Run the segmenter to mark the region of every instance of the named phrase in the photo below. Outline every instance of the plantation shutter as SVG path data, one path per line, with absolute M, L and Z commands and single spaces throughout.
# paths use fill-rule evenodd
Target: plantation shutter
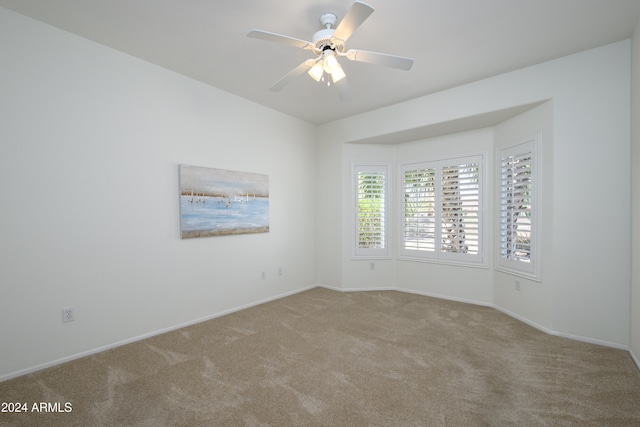
M 500 187 L 499 224 L 499 245 L 498 268 L 517 273 L 523 273 L 534 278 L 538 278 L 539 272 L 536 260 L 536 202 L 535 186 L 536 178 L 536 152 L 537 138 L 523 143 L 499 150 L 499 183 Z
M 387 254 L 387 205 L 386 201 L 387 193 L 388 167 L 380 165 L 376 166 L 358 165 L 356 169 L 356 242 L 355 255 L 383 256 Z
M 402 191 L 403 192 L 400 257 L 424 259 L 429 258 L 450 262 L 473 263 L 482 263 L 482 205 L 481 182 L 483 158 L 482 154 L 468 157 L 442 160 L 432 162 L 401 165 Z
M 442 185 L 441 190 L 441 251 L 447 253 L 454 253 L 478 255 L 479 251 L 479 238 L 480 234 L 479 223 L 480 211 L 479 162 L 463 163 L 457 162 L 455 163 L 445 163 L 441 170 Z
M 532 182 L 531 165 L 532 160 L 531 151 L 507 156 L 501 160 L 501 207 L 500 211 L 501 227 L 501 257 L 528 263 L 531 259 L 531 221 L 532 209 L 531 190 Z
M 435 252 L 436 232 L 436 167 L 424 164 L 407 166 L 403 168 L 403 192 L 404 196 L 402 234 L 402 251 Z

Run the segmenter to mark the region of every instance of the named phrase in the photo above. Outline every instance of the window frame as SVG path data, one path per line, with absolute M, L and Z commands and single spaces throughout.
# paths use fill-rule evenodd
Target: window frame
M 488 225 L 487 216 L 488 197 L 486 190 L 487 151 L 444 156 L 420 162 L 403 162 L 398 165 L 398 204 L 399 218 L 397 222 L 398 248 L 398 259 L 402 260 L 449 264 L 483 268 L 488 268 L 487 253 L 487 229 Z M 477 254 L 448 252 L 442 250 L 442 214 L 443 204 L 442 189 L 443 185 L 442 178 L 443 167 L 460 166 L 471 163 L 478 163 L 478 170 L 477 174 L 478 180 L 478 226 L 477 230 L 478 240 Z M 430 168 L 435 168 L 435 185 L 434 228 L 434 246 L 433 251 L 409 249 L 405 248 L 405 211 L 406 207 L 405 198 L 405 172 L 413 170 L 424 170 Z
M 540 226 L 541 222 L 541 190 L 540 185 L 541 179 L 539 149 L 541 134 L 536 134 L 530 137 L 508 144 L 503 145 L 496 148 L 496 210 L 495 221 L 496 225 L 495 242 L 495 270 L 541 282 L 541 264 L 540 260 L 541 234 Z M 530 204 L 529 261 L 527 262 L 503 256 L 503 235 L 508 232 L 503 223 L 503 160 L 512 157 L 520 157 L 531 155 L 530 166 L 531 176 L 530 181 Z
M 391 204 L 390 184 L 391 178 L 391 166 L 389 163 L 360 162 L 352 164 L 352 195 L 351 199 L 353 203 L 352 208 L 353 233 L 352 234 L 352 257 L 356 259 L 386 259 L 390 258 L 390 217 L 393 207 Z M 359 191 L 358 193 L 359 175 L 361 172 L 384 173 L 384 191 L 383 200 L 384 206 L 383 229 L 382 248 L 362 248 L 359 244 L 360 240 L 359 231 Z
M 427 161 L 429 162 L 407 163 L 399 164 L 399 176 L 398 180 L 399 184 L 398 197 L 399 201 L 398 242 L 399 240 L 398 259 L 424 260 L 435 259 L 435 255 L 437 246 L 437 238 L 438 218 L 439 218 L 437 201 L 439 198 L 439 186 L 436 185 L 438 178 L 437 172 L 438 168 L 437 161 Z M 406 223 L 406 187 L 405 182 L 406 172 L 413 171 L 418 172 L 427 170 L 433 169 L 434 180 L 433 197 L 433 208 L 431 209 L 424 209 L 425 213 L 431 210 L 433 215 L 433 225 L 429 229 L 424 231 L 433 233 L 433 251 L 413 249 L 407 249 L 405 245 Z

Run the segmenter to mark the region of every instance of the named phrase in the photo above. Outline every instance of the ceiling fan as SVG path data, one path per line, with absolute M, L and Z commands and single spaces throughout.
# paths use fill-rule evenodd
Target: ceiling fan
M 306 72 L 316 81 L 326 81 L 329 86 L 331 81 L 337 87 L 339 96 L 342 101 L 348 101 L 352 96 L 346 80 L 346 76 L 337 58 L 342 57 L 355 61 L 383 65 L 403 70 L 409 70 L 413 64 L 414 59 L 381 53 L 354 49 L 350 49 L 345 52 L 345 43 L 360 25 L 373 13 L 374 9 L 369 5 L 357 0 L 341 21 L 336 28 L 337 16 L 331 13 L 325 13 L 320 16 L 320 22 L 323 28 L 314 34 L 311 42 L 288 36 L 257 29 L 251 30 L 247 35 L 248 37 L 290 45 L 312 51 L 317 57 L 305 61 L 268 88 L 274 92 L 278 91 L 297 77 Z

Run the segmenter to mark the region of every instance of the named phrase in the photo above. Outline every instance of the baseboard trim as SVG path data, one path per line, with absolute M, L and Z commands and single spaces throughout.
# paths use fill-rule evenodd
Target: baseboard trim
M 520 321 L 545 333 L 550 335 L 588 343 L 624 350 L 629 351 L 629 347 L 624 345 L 613 342 L 577 335 L 560 332 L 550 329 L 528 319 L 496 305 L 492 305 L 492 307 L 501 312 Z
M 559 337 L 566 338 L 587 343 L 599 345 L 613 348 L 628 351 L 630 350 L 628 346 L 621 344 L 613 342 L 581 336 L 563 333 L 555 331 L 551 334 Z
M 378 287 L 356 288 L 342 288 L 329 286 L 318 284 L 317 287 L 320 287 L 335 291 L 342 292 L 355 292 L 364 291 L 362 292 L 371 291 L 388 291 L 399 290 L 394 287 Z
M 510 311 L 494 304 L 490 305 L 497 310 L 528 325 L 545 333 L 551 335 L 558 336 L 557 332 L 547 328 L 532 321 L 524 317 Z
M 315 288 L 316 284 L 291 291 L 244 305 L 185 322 L 165 328 L 123 340 L 110 344 L 67 356 L 48 362 L 0 376 L 0 382 L 6 381 L 15 378 L 42 370 L 51 367 L 115 348 L 179 329 L 227 315 L 242 310 L 273 301 Z
M 395 290 L 402 292 L 424 296 L 446 300 L 458 302 L 480 306 L 493 307 L 492 304 L 481 301 L 474 300 L 456 297 L 433 293 L 403 288 L 395 288 Z
M 629 353 L 632 359 L 636 365 L 639 371 L 640 369 L 640 361 L 639 359 L 634 353 L 631 349 L 629 349 Z
M 640 370 L 640 364 L 637 357 L 632 354 L 628 346 L 613 342 L 555 331 L 534 322 L 522 316 L 494 304 L 481 301 L 455 297 L 410 289 L 397 287 L 350 288 L 340 288 L 322 285 L 318 284 L 319 287 L 323 287 L 332 290 L 344 292 L 363 291 L 375 291 L 392 290 L 419 295 L 454 301 L 481 306 L 491 307 L 530 326 L 550 335 L 613 348 L 628 351 Z

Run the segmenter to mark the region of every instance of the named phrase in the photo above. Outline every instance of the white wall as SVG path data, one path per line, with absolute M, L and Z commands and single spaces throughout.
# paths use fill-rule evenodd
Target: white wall
M 316 255 L 315 266 L 317 283 L 332 288 L 342 288 L 342 247 L 340 243 L 342 238 L 343 192 L 342 179 L 343 181 L 342 151 L 343 145 L 338 141 L 333 139 L 331 133 L 319 138 L 316 150 L 316 164 L 317 176 L 315 189 L 316 201 L 316 220 L 315 229 Z
M 551 236 L 554 246 L 554 266 L 552 284 L 554 295 L 554 329 L 569 334 L 628 345 L 629 294 L 630 272 L 630 204 L 630 44 L 628 40 L 567 58 L 573 66 L 557 70 L 554 103 L 554 222 Z
M 632 191 L 631 195 L 632 205 L 632 235 L 633 239 L 632 254 L 632 267 L 630 333 L 630 350 L 637 364 L 640 368 L 640 165 L 640 38 L 640 20 L 635 27 L 631 44 L 632 49 L 631 112 L 631 151 Z
M 630 44 L 627 40 L 391 106 L 319 126 L 318 140 L 320 152 L 337 153 L 336 145 L 409 133 L 413 130 L 490 112 L 547 100 L 553 100 L 552 135 L 552 166 L 553 188 L 550 214 L 545 213 L 546 222 L 542 237 L 546 247 L 554 247 L 553 260 L 542 265 L 545 290 L 539 293 L 536 304 L 541 307 L 551 292 L 553 302 L 550 307 L 531 313 L 515 304 L 510 305 L 515 314 L 530 321 L 560 334 L 626 348 L 629 341 L 629 322 L 630 244 L 628 225 L 630 221 L 629 118 Z M 317 204 L 341 205 L 342 189 L 333 181 L 319 184 Z M 343 237 L 327 234 L 317 237 L 319 241 L 317 256 L 322 259 L 328 252 L 347 252 Z M 322 267 L 335 269 L 330 275 L 334 281 L 343 274 L 343 268 L 334 261 Z M 342 218 L 333 217 L 324 227 L 343 229 Z M 505 296 L 498 293 L 497 298 L 503 302 Z M 344 161 L 352 160 L 343 153 Z M 420 280 L 416 273 L 413 283 Z
M 50 363 L 311 286 L 315 282 L 314 259 L 314 215 L 315 156 L 315 130 L 313 126 L 123 54 L 0 8 L 0 195 L 0 236 L 0 380 Z M 178 163 L 266 174 L 270 175 L 270 233 L 181 240 L 179 235 Z M 62 307 L 75 307 L 76 322 L 62 324 Z M 260 271 L 267 271 L 268 279 L 260 280 Z M 276 274 L 278 267 L 285 269 L 282 277 Z

